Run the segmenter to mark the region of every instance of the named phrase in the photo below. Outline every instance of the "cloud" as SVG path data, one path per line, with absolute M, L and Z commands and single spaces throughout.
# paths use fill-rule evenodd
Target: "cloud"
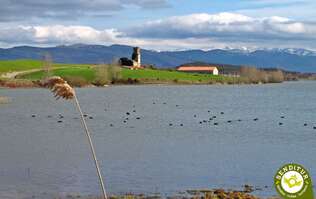
M 124 7 L 132 5 L 140 7 L 146 9 L 159 8 L 167 6 L 167 0 L 45 0 L 41 1 L 35 0 L 11 1 L 13 0 L 1 0 L 0 13 L 0 22 L 17 21 L 30 20 L 36 18 L 36 19 L 45 18 L 57 19 L 72 20 L 84 16 L 104 15 L 105 16 L 120 10 L 124 9 Z
M 164 19 L 146 22 L 142 25 L 119 30 L 110 28 L 106 29 L 98 29 L 88 26 L 61 25 L 39 26 L 16 26 L 0 25 L 0 42 L 1 46 L 27 45 L 47 46 L 79 43 L 98 44 L 106 45 L 113 44 L 122 44 L 145 47 L 150 49 L 163 50 L 192 49 L 205 49 L 231 47 L 235 48 L 248 47 L 252 48 L 265 47 L 295 47 L 312 49 L 316 49 L 316 22 L 295 21 L 288 18 L 275 16 L 270 17 L 256 18 L 234 13 L 225 13 L 213 14 L 201 13 L 182 16 L 176 16 Z
M 121 0 L 121 2 L 125 4 L 136 5 L 142 8 L 153 9 L 160 8 L 169 7 L 169 3 L 168 5 L 167 0 Z
M 273 17 L 257 18 L 249 17 L 241 14 L 231 13 L 208 14 L 203 13 L 201 14 L 195 14 L 183 16 L 176 16 L 165 19 L 148 22 L 140 26 L 129 29 L 127 36 L 141 38 L 181 39 L 190 38 L 209 38 L 221 41 L 235 41 L 237 40 L 242 42 L 263 41 L 276 40 L 289 42 L 289 39 L 296 40 L 305 40 L 316 39 L 316 23 L 308 22 L 295 21 L 287 18 L 274 16 Z
M 2 47 L 10 47 L 19 45 L 48 46 L 63 45 L 80 43 L 108 45 L 113 44 L 120 44 L 138 46 L 149 49 L 162 50 L 173 50 L 193 48 L 204 48 L 208 50 L 210 42 L 214 43 L 216 41 L 211 41 L 208 39 L 197 39 L 193 38 L 185 39 L 165 39 L 163 40 L 154 38 L 150 39 L 132 38 L 124 36 L 124 34 L 115 29 L 98 30 L 88 26 L 75 26 L 54 25 L 50 26 L 29 26 L 7 27 L 0 27 L 0 43 Z
M 97 30 L 91 27 L 85 26 L 72 26 L 55 25 L 51 26 L 22 26 L 6 28 L 0 28 L 0 42 L 5 43 L 17 43 L 40 44 L 57 44 L 55 45 L 62 44 L 85 43 L 111 43 L 115 42 L 120 33 L 113 29 Z
M 26 28 L 21 26 L 19 27 L 4 27 L 0 28 L 0 42 L 4 44 L 8 44 L 21 43 L 33 42 L 34 41 L 34 37 L 35 31 L 33 28 Z
M 119 44 L 132 45 L 146 47 L 153 47 L 157 49 L 161 49 L 159 44 L 165 45 L 167 41 L 156 40 L 146 39 L 139 39 L 135 38 L 123 37 L 123 33 L 115 29 L 110 29 L 98 30 L 94 28 L 87 26 L 73 26 L 55 25 L 50 26 L 28 26 L 6 27 L 0 27 L 0 43 L 2 47 L 10 47 L 20 45 L 48 46 L 74 44 L 79 43 L 108 45 L 113 44 Z M 170 47 L 171 45 L 174 42 L 170 42 Z

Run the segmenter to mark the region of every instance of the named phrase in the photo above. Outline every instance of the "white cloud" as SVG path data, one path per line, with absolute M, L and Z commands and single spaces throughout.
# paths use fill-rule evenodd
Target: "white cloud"
M 288 18 L 274 16 L 270 17 L 256 18 L 234 13 L 225 13 L 213 14 L 202 13 L 183 16 L 176 16 L 160 20 L 150 21 L 137 27 L 130 27 L 126 30 L 108 29 L 99 30 L 89 26 L 58 25 L 44 26 L 14 26 L 0 25 L 0 46 L 29 45 L 46 46 L 81 43 L 109 45 L 110 44 L 124 44 L 145 47 L 150 49 L 163 50 L 188 49 L 198 48 L 203 49 L 231 47 L 237 48 L 244 46 L 252 48 L 261 47 L 298 47 L 303 48 L 316 49 L 316 23 L 312 22 L 295 21 Z
M 18 45 L 26 45 L 45 46 L 60 45 L 82 43 L 107 45 L 114 44 L 122 44 L 126 45 L 139 46 L 150 49 L 161 50 L 173 50 L 195 48 L 210 49 L 209 43 L 212 42 L 208 39 L 197 39 L 193 38 L 183 39 L 144 39 L 124 37 L 122 32 L 112 29 L 99 30 L 86 26 L 74 26 L 54 25 L 52 26 L 24 26 L 0 28 L 0 41 L 1 47 L 10 47 Z M 224 47 L 219 44 L 216 47 Z M 215 44 L 215 41 L 211 41 Z
M 272 39 L 283 40 L 294 39 L 292 40 L 312 39 L 316 39 L 316 24 L 296 21 L 287 18 L 275 16 L 262 18 L 256 18 L 234 13 L 220 13 L 215 15 L 205 14 L 195 14 L 184 16 L 171 17 L 166 19 L 149 22 L 138 27 L 135 27 L 129 31 L 128 36 L 148 38 L 189 38 L 193 37 L 198 38 L 207 38 L 229 40 L 231 41 L 238 40 L 245 42 L 255 40 L 268 40 Z
M 7 28 L 0 28 L 0 42 L 5 43 L 21 43 L 21 42 L 33 44 L 62 44 L 85 43 L 111 43 L 115 42 L 120 33 L 113 29 L 97 30 L 91 27 L 85 26 L 73 26 L 55 25 L 50 26 L 22 26 Z
M 36 42 L 44 43 L 48 42 L 65 43 L 75 43 L 82 42 L 86 43 L 109 42 L 113 42 L 120 33 L 113 29 L 97 30 L 91 27 L 83 26 L 69 26 L 56 25 L 52 26 L 37 26 L 33 27 L 35 30 L 34 38 Z

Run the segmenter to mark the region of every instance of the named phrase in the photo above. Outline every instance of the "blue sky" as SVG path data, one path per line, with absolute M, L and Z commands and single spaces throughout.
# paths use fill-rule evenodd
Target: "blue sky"
M 107 45 L 116 44 L 137 45 L 145 48 L 157 50 L 200 49 L 223 48 L 247 48 L 251 49 L 264 48 L 299 48 L 316 49 L 316 0 L 310 0 L 184 0 L 51 0 L 42 1 L 34 0 L 25 0 L 21 2 L 6 0 L 0 0 L 0 47 L 5 48 L 20 45 L 47 46 L 62 45 L 68 45 L 76 43 L 83 43 Z

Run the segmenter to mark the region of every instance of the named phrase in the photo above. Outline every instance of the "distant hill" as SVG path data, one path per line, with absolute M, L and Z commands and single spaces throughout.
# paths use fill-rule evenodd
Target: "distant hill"
M 142 60 L 143 64 L 152 64 L 160 68 L 175 67 L 185 63 L 196 62 L 214 63 L 232 65 L 241 65 L 254 66 L 262 68 L 279 68 L 290 71 L 309 72 L 316 72 L 316 54 L 315 52 L 302 49 L 267 49 L 257 50 L 252 52 L 243 50 L 229 49 L 218 49 L 206 51 L 198 50 L 174 51 L 166 51 L 160 52 L 142 49 Z M 0 60 L 27 59 L 41 59 L 45 53 L 50 53 L 52 56 L 55 62 L 64 63 L 96 64 L 101 63 L 110 63 L 114 59 L 122 57 L 130 57 L 132 52 L 132 46 L 116 45 L 109 46 L 97 45 L 93 45 L 75 44 L 77 45 L 64 46 L 60 46 L 45 48 L 22 46 L 5 49 L 0 49 Z

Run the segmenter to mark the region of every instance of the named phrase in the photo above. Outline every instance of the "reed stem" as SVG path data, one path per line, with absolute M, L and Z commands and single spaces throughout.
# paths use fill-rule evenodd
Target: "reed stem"
M 102 189 L 103 198 L 106 199 L 107 199 L 107 196 L 104 184 L 101 173 L 98 161 L 96 155 L 95 151 L 91 137 L 91 136 L 84 118 L 83 112 L 82 111 L 78 100 L 76 94 L 76 92 L 74 92 L 74 98 L 76 106 L 80 114 L 81 118 L 81 122 L 85 130 L 85 132 L 87 136 L 89 143 L 90 147 L 93 157 L 99 180 L 101 189 Z

